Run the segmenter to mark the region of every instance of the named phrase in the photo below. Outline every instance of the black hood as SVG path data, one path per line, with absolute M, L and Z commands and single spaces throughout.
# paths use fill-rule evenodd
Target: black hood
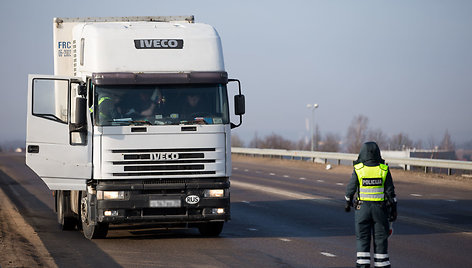
M 381 157 L 380 150 L 378 146 L 375 142 L 367 142 L 365 143 L 364 143 L 361 149 L 357 160 L 353 161 L 354 165 L 359 164 L 357 163 L 362 163 L 369 166 L 381 164 L 384 164 L 385 162 Z

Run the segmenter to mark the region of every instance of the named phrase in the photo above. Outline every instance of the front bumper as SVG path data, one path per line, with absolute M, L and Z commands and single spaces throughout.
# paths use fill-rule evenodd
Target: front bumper
M 98 182 L 96 189 L 99 191 L 124 191 L 124 200 L 97 200 L 96 207 L 98 222 L 113 223 L 134 223 L 153 222 L 165 224 L 194 223 L 201 223 L 215 221 L 226 221 L 230 220 L 230 207 L 229 178 L 210 179 L 188 179 L 175 181 L 173 182 L 168 180 L 164 181 L 106 181 Z M 208 189 L 224 189 L 225 193 L 224 197 L 205 197 L 204 192 Z M 187 197 L 192 197 L 192 202 L 188 202 Z M 195 199 L 199 201 L 194 203 Z

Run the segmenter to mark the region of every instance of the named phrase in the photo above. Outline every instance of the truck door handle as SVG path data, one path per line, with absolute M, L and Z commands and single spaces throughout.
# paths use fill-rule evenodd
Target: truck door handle
M 39 153 L 39 146 L 37 145 L 28 145 L 27 151 L 29 152 L 27 153 Z

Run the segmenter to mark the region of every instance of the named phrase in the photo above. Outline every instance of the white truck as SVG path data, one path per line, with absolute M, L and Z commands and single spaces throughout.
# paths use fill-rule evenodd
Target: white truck
M 55 18 L 53 22 L 54 36 L 54 75 L 29 75 L 27 116 L 26 163 L 54 193 L 58 221 L 62 229 L 82 229 L 84 236 L 89 239 L 106 237 L 110 224 L 154 223 L 166 227 L 197 227 L 202 235 L 219 236 L 225 222 L 230 220 L 231 129 L 240 125 L 246 109 L 239 79 L 229 79 L 224 67 L 220 37 L 212 26 L 194 22 L 194 16 L 176 16 L 152 17 Z M 228 82 L 235 82 L 234 113 L 240 118 L 237 125 L 230 122 L 227 86 Z

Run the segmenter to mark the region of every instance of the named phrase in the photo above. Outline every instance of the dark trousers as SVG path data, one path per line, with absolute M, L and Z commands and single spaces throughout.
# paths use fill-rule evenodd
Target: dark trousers
M 390 264 L 388 254 L 388 237 L 389 231 L 388 214 L 385 202 L 379 202 L 363 201 L 358 210 L 356 207 L 355 216 L 356 242 L 357 252 L 357 267 L 370 267 L 370 253 L 371 237 L 374 243 L 374 263 L 375 267 L 390 267 Z

